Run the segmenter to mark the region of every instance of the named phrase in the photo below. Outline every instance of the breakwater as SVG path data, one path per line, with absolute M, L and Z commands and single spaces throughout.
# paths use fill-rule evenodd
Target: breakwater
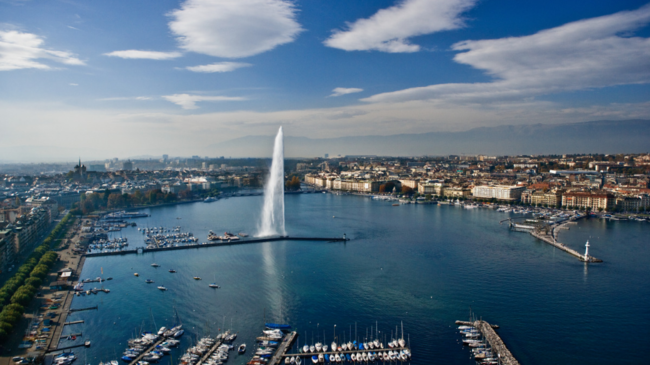
M 180 246 L 149 248 L 141 248 L 130 250 L 125 250 L 106 252 L 86 253 L 85 257 L 113 256 L 163 251 L 177 250 L 181 250 L 197 248 L 236 245 L 268 242 L 285 241 L 309 241 L 342 242 L 349 241 L 349 238 L 345 237 L 297 237 L 281 236 L 279 237 L 273 237 L 254 239 L 237 240 L 208 243 L 187 244 Z

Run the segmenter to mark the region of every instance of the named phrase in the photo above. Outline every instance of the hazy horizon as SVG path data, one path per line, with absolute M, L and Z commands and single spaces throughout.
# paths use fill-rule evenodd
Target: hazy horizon
M 34 161 L 148 155 L 219 155 L 210 146 L 248 136 L 273 134 L 281 124 L 287 137 L 320 139 L 468 131 L 478 127 L 548 125 L 601 120 L 615 121 L 645 118 L 650 114 L 650 4 L 640 0 L 524 3 L 519 1 L 437 0 L 317 1 L 263 0 L 164 0 L 141 6 L 125 1 L 87 3 L 10 0 L 0 2 L 0 108 L 1 112 L 0 159 L 7 161 Z

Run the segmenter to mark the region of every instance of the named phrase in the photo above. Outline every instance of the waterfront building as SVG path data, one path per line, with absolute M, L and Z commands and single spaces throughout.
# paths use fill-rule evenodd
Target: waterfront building
M 497 185 L 491 186 L 482 185 L 476 186 L 472 189 L 473 196 L 476 198 L 489 199 L 495 198 L 494 199 L 506 201 L 519 201 L 523 192 L 527 189 L 522 186 L 513 186 Z
M 581 208 L 589 208 L 592 210 L 612 210 L 616 205 L 615 195 L 604 191 L 591 191 L 587 192 L 579 191 L 567 192 L 562 195 L 562 206 L 566 207 L 569 206 Z

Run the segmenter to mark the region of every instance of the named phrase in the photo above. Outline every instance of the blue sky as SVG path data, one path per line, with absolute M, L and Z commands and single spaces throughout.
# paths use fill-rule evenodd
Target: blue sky
M 345 136 L 467 130 L 479 126 L 537 123 L 563 123 L 589 120 L 646 118 L 649 110 L 650 52 L 650 7 L 645 1 L 560 1 L 530 2 L 499 0 L 336 0 L 316 1 L 261 0 L 115 1 L 111 2 L 0 0 L 0 160 L 32 160 L 67 159 L 80 155 L 96 158 L 123 157 L 138 155 L 212 155 L 209 145 L 247 135 L 271 135 L 282 124 L 287 135 L 321 138 Z

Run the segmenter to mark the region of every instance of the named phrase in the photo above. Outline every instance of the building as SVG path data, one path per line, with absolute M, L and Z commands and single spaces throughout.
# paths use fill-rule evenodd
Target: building
M 475 198 L 488 199 L 494 199 L 506 201 L 519 201 L 523 192 L 527 189 L 522 186 L 510 186 L 500 185 L 488 186 L 482 185 L 484 186 L 476 186 L 472 189 L 472 193 Z
M 472 193 L 472 192 L 469 188 L 461 187 L 444 187 L 441 191 L 442 196 L 452 198 L 465 198 L 469 197 Z
M 129 160 L 125 161 L 124 160 L 122 170 L 126 170 L 127 171 L 133 170 L 133 162 Z
M 542 190 L 525 190 L 521 195 L 521 202 L 533 205 L 539 206 L 543 206 L 554 207 L 562 204 L 562 196 L 563 190 L 559 190 L 552 192 L 545 192 Z
M 10 226 L 0 230 L 0 272 L 5 272 L 13 265 L 14 259 L 14 233 Z
M 602 191 L 592 191 L 590 192 L 567 192 L 562 195 L 562 206 L 565 207 L 589 208 L 592 210 L 612 210 L 616 205 L 615 195 Z

